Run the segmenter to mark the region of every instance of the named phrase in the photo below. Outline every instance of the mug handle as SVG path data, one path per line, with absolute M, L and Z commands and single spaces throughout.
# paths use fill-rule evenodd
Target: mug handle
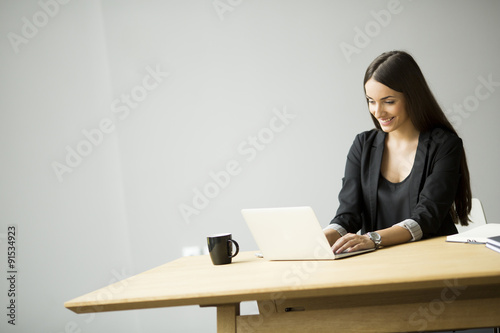
M 238 243 L 234 240 L 233 239 L 229 239 L 228 242 L 232 242 L 236 247 L 236 249 L 235 253 L 231 256 L 229 257 L 231 258 L 235 257 L 239 252 L 239 247 Z

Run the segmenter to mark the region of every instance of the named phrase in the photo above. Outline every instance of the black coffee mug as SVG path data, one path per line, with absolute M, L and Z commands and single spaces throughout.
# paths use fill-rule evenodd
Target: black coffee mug
M 216 234 L 218 235 L 207 236 L 207 244 L 211 259 L 214 265 L 220 265 L 227 264 L 231 263 L 232 258 L 239 253 L 239 246 L 237 242 L 232 239 L 232 234 Z M 235 244 L 236 250 L 234 254 L 231 253 L 233 248 L 232 244 Z

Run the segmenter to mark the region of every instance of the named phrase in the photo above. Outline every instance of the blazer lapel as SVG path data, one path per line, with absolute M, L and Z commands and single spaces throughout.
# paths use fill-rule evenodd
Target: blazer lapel
M 372 146 L 372 150 L 370 155 L 369 186 L 370 214 L 371 226 L 371 230 L 375 230 L 377 211 L 376 209 L 377 205 L 377 197 L 378 183 L 380 175 L 381 164 L 384 148 L 386 133 L 380 130 L 374 141 Z
M 429 143 L 431 139 L 430 132 L 421 132 L 419 136 L 419 140 L 416 154 L 413 167 L 411 180 L 410 187 L 410 207 L 416 207 L 418 199 L 419 194 L 419 190 L 421 181 L 424 176 L 424 170 L 428 148 Z

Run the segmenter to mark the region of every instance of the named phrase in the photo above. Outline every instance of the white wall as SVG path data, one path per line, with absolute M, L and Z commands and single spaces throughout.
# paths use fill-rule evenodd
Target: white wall
M 66 145 L 75 149 L 85 137 L 81 130 L 91 131 L 108 112 L 112 97 L 100 6 L 98 1 L 75 1 L 58 7 L 52 6 L 53 17 L 39 14 L 42 9 L 36 1 L 12 2 L 2 1 L 0 7 L 1 38 L 0 43 L 0 90 L 0 148 L 2 159 L 0 166 L 1 262 L 0 297 L 1 311 L 0 332 L 41 332 L 88 331 L 135 330 L 135 317 L 125 313 L 114 314 L 101 321 L 95 316 L 77 316 L 63 307 L 64 301 L 106 285 L 111 281 L 132 273 L 131 256 L 117 137 L 116 133 L 109 134 L 104 141 L 77 165 L 76 159 L 72 173 L 64 173 L 61 183 L 50 165 L 55 161 L 65 165 Z M 17 322 L 15 328 L 7 324 L 6 307 L 9 301 L 5 267 L 7 250 L 6 233 L 9 224 L 17 224 Z M 36 33 L 26 28 L 26 43 L 19 44 L 17 54 L 6 36 L 12 32 L 22 37 L 23 16 L 33 23 L 33 15 L 40 21 Z
M 500 1 L 399 1 L 316 1 L 224 1 L 230 10 L 216 9 L 213 1 L 136 1 L 130 0 L 74 1 L 54 7 L 55 1 L 45 0 L 52 15 L 43 23 L 42 7 L 36 0 L 19 3 L 0 1 L 0 136 L 0 150 L 3 161 L 0 165 L 0 249 L 5 263 L 7 225 L 18 225 L 18 329 L 22 331 L 141 332 L 175 331 L 182 332 L 215 331 L 215 310 L 195 307 L 134 311 L 78 316 L 63 307 L 63 302 L 131 274 L 135 274 L 181 256 L 183 246 L 204 246 L 206 234 L 231 231 L 244 251 L 257 248 L 238 211 L 245 207 L 312 205 L 324 226 L 335 214 L 346 154 L 356 133 L 373 127 L 363 99 L 362 78 L 368 63 L 385 50 L 404 49 L 414 54 L 436 95 L 466 143 L 474 195 L 482 200 L 489 222 L 500 221 L 498 174 L 500 159 L 494 147 L 500 142 L 496 109 L 500 102 L 499 25 Z M 179 207 L 193 206 L 194 190 L 212 186 L 211 173 L 219 174 L 231 162 L 238 166 L 226 185 L 195 214 L 184 217 Z M 66 165 L 67 147 L 84 152 L 89 147 L 93 150 L 68 172 L 54 170 L 53 161 Z M 9 32 L 23 37 L 23 17 L 30 21 L 39 20 L 38 32 L 15 48 L 9 40 Z M 0 304 L 7 304 L 7 282 L 1 278 Z M 83 131 L 92 132 L 95 143 L 86 147 Z M 251 141 L 260 134 L 264 142 L 251 152 Z M 2 317 L 1 331 L 15 331 Z M 357 50 L 348 57 L 342 50 L 348 44 Z M 494 83 L 490 89 L 479 87 L 490 78 Z M 277 118 L 275 132 L 265 130 Z M 367 29 L 370 36 L 364 39 L 358 31 Z M 283 122 L 276 113 L 289 115 Z M 103 130 L 102 139 L 94 129 Z

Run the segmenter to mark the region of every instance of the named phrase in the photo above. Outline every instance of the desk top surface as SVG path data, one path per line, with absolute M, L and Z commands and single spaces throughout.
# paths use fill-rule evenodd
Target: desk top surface
M 85 295 L 76 298 L 65 303 L 66 307 L 77 313 L 149 308 L 188 305 L 214 305 L 253 300 L 262 300 L 271 299 L 277 296 L 292 298 L 363 294 L 388 291 L 415 290 L 430 288 L 442 288 L 447 280 L 464 285 L 500 285 L 500 254 L 487 248 L 483 244 L 445 243 L 445 236 L 381 249 L 376 251 L 339 260 L 317 261 L 269 261 L 255 257 L 253 252 L 242 252 L 233 259 L 233 264 L 214 266 L 208 256 L 183 257 Z

